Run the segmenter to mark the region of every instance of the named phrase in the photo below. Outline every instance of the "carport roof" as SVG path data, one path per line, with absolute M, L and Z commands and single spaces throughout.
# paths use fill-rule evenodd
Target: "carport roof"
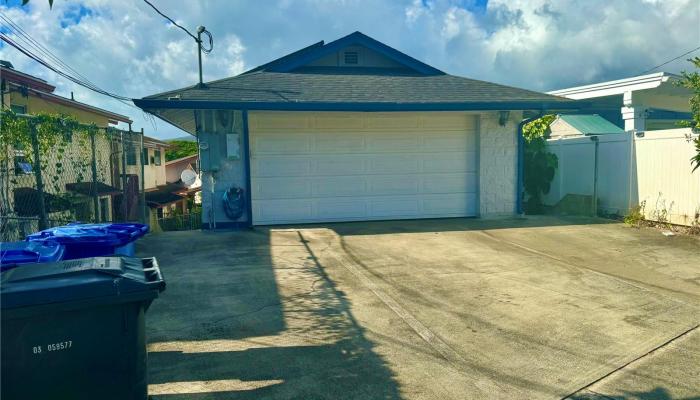
M 447 74 L 358 32 L 326 44 L 320 42 L 233 77 L 206 83 L 203 88 L 195 85 L 133 100 L 137 106 L 181 127 L 190 127 L 191 121 L 184 121 L 185 116 L 172 110 L 215 109 L 338 111 L 451 111 L 474 110 L 563 110 L 580 108 L 580 104 L 569 99 L 533 91 Z M 320 66 L 315 62 L 349 46 L 360 46 L 388 60 L 393 67 Z

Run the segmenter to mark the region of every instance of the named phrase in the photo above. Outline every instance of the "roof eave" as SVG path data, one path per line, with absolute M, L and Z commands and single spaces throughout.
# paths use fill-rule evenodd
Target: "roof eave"
M 670 79 L 680 79 L 679 75 L 663 72 L 650 74 L 603 82 L 555 90 L 547 92 L 547 94 L 565 97 L 575 99 L 580 99 L 605 96 L 610 95 L 621 94 L 627 91 L 633 91 L 651 89 L 658 87 Z
M 79 109 L 85 111 L 100 115 L 106 118 L 110 121 L 115 121 L 127 123 L 131 123 L 133 122 L 129 117 L 106 110 L 77 101 L 70 99 L 51 93 L 46 92 L 32 88 L 28 88 L 28 90 L 34 93 L 38 97 L 49 102 L 56 103 Z
M 585 102 L 575 101 L 545 101 L 529 100 L 474 102 L 440 102 L 420 103 L 358 102 L 354 103 L 346 102 L 243 102 L 195 100 L 134 99 L 135 105 L 147 112 L 156 113 L 158 109 L 229 109 L 252 110 L 297 111 L 348 111 L 365 112 L 388 111 L 483 111 L 514 110 L 546 110 L 550 111 L 583 109 L 590 104 Z

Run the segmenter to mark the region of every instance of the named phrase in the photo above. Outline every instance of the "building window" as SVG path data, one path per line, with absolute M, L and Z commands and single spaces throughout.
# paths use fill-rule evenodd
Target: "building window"
M 137 165 L 136 149 L 134 145 L 130 143 L 126 146 L 125 152 L 126 150 L 126 157 L 127 165 Z
M 161 151 L 159 150 L 154 150 L 154 157 L 155 161 L 154 164 L 158 166 L 162 165 L 161 164 Z
M 10 105 L 10 110 L 16 114 L 26 114 L 26 106 L 24 105 Z
M 143 151 L 142 157 L 142 161 L 144 165 L 148 165 L 149 163 L 149 159 L 148 148 L 144 148 Z

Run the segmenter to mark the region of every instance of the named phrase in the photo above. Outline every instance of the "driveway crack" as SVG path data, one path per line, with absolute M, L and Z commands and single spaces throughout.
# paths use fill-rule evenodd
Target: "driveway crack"
M 597 383 L 609 377 L 628 366 L 641 360 L 651 355 L 655 352 L 684 337 L 700 327 L 700 323 L 684 331 L 670 339 L 653 348 L 647 352 L 618 367 L 569 394 L 563 397 L 562 400 L 570 399 L 571 397 L 584 390 L 592 391 L 588 388 Z

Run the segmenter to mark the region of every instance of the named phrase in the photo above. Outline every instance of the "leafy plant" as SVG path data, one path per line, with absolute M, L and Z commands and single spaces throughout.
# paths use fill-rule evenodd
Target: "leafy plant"
M 198 150 L 197 143 L 192 141 L 178 140 L 173 141 L 169 142 L 170 146 L 166 151 L 165 156 L 166 161 L 170 161 L 181 158 L 197 154 Z
M 690 127 L 695 130 L 700 130 L 700 57 L 694 57 L 694 58 L 687 60 L 691 62 L 696 70 L 692 72 L 685 71 L 681 72 L 682 78 L 677 84 L 681 86 L 689 89 L 693 92 L 689 100 L 692 117 L 692 121 L 683 121 L 679 124 L 683 126 Z M 696 155 L 691 158 L 691 165 L 694 165 L 693 170 L 694 171 L 700 167 L 700 136 L 694 140 L 695 145 Z
M 549 114 L 529 122 L 523 126 L 523 136 L 528 143 L 534 139 L 541 138 L 547 138 L 551 132 L 550 127 L 551 123 L 556 119 L 556 115 Z
M 550 125 L 556 117 L 555 115 L 547 115 L 523 125 L 523 136 L 525 140 L 524 155 L 524 188 L 528 198 L 526 205 L 526 213 L 541 213 L 543 206 L 542 201 L 542 197 L 549 192 L 558 164 L 558 159 L 555 154 L 548 152 L 546 146 L 546 138 L 550 132 Z
M 624 223 L 637 227 L 639 227 L 646 221 L 645 214 L 645 209 L 646 201 L 642 201 L 641 204 L 634 207 L 630 210 L 629 214 L 624 217 Z

